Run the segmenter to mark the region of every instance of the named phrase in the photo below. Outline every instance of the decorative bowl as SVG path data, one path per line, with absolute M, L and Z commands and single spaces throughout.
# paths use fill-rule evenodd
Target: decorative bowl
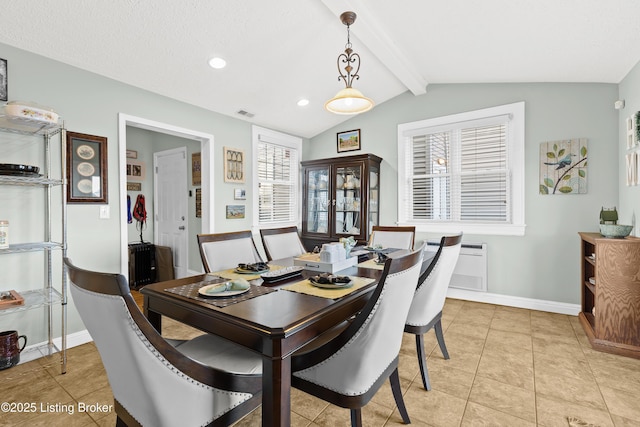
M 604 237 L 609 238 L 623 238 L 628 236 L 633 228 L 633 226 L 629 225 L 607 224 L 600 224 L 600 232 Z

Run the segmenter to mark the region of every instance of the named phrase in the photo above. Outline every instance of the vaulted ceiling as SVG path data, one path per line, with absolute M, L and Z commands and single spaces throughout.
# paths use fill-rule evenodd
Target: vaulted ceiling
M 417 96 L 429 91 L 429 84 L 444 83 L 524 82 L 593 82 L 618 83 L 640 59 L 640 2 L 636 0 L 430 0 L 208 0 L 55 0 L 19 1 L 3 0 L 0 4 L 0 42 L 39 54 L 113 79 L 216 112 L 303 137 L 311 137 L 349 118 L 325 112 L 323 104 L 345 85 L 338 81 L 337 56 L 345 49 L 346 29 L 338 16 L 348 9 L 359 16 L 351 28 L 351 41 L 362 62 L 359 79 L 353 85 L 379 104 L 408 90 Z M 211 69 L 207 63 L 214 56 L 224 57 L 228 65 L 222 70 Z M 299 107 L 296 102 L 304 97 L 311 102 L 305 107 Z M 241 110 L 255 115 L 251 118 L 236 113 Z

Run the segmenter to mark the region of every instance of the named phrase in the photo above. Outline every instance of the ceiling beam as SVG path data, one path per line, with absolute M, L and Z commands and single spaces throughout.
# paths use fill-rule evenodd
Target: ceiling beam
M 370 50 L 383 65 L 388 68 L 415 96 L 425 94 L 428 83 L 423 77 L 405 54 L 401 52 L 384 30 L 384 26 L 377 22 L 373 14 L 369 12 L 363 0 L 322 0 L 326 7 L 338 18 L 344 12 L 348 10 L 354 11 L 362 19 L 356 21 L 356 25 L 350 31 Z

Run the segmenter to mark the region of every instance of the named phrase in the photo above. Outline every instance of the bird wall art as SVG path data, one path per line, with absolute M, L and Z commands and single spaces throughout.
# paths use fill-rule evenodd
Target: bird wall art
M 587 144 L 587 139 L 579 139 L 545 142 L 540 144 L 540 173 L 539 194 L 582 194 L 587 193 L 587 157 L 588 153 Z

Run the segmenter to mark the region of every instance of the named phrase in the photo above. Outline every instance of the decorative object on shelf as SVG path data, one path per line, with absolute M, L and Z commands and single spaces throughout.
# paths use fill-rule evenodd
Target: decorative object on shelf
M 27 337 L 24 335 L 18 335 L 17 331 L 13 330 L 11 331 L 6 331 L 0 332 L 0 370 L 9 368 L 18 364 L 20 360 L 20 354 L 27 344 Z M 22 337 L 23 341 L 24 339 L 22 347 L 19 346 L 19 341 Z
M 67 203 L 107 203 L 108 197 L 107 187 L 108 183 L 107 154 L 107 138 L 103 137 L 73 132 L 66 132 L 67 154 L 66 164 L 68 181 L 67 192 Z
M 540 175 L 539 194 L 583 194 L 587 193 L 587 139 L 583 138 L 577 139 L 540 143 Z
M 18 305 L 24 305 L 24 299 L 17 291 L 13 290 L 7 291 L 0 291 L 0 309 L 12 307 Z
M 339 55 L 337 61 L 339 73 L 339 80 L 343 80 L 345 84 L 345 88 L 341 90 L 331 99 L 325 103 L 325 109 L 330 112 L 337 114 L 349 115 L 361 113 L 370 110 L 374 105 L 373 101 L 365 96 L 358 90 L 352 87 L 353 80 L 359 80 L 360 55 L 354 52 L 350 40 L 350 27 L 355 21 L 357 16 L 354 12 L 348 11 L 340 14 L 340 19 L 343 24 L 347 26 L 347 42 L 345 46 L 345 51 Z M 343 71 L 340 66 L 341 61 L 345 66 Z
M 245 206 L 243 205 L 227 205 L 226 208 L 226 219 L 241 219 L 245 218 Z
M 243 183 L 245 182 L 244 169 L 244 152 L 241 150 L 225 147 L 223 147 L 224 171 L 224 182 Z
M 138 155 L 138 153 L 136 150 L 132 150 L 128 149 L 126 151 L 126 158 L 135 159 L 137 159 Z
M 8 64 L 6 59 L 0 58 L 0 101 L 8 101 Z
M 6 104 L 4 108 L 5 115 L 8 120 L 20 124 L 27 123 L 42 122 L 48 124 L 57 124 L 59 119 L 58 114 L 53 111 L 50 107 L 43 106 L 33 102 L 15 101 L 11 101 Z
M 237 188 L 238 189 L 234 189 L 234 199 L 237 200 L 246 200 L 246 191 L 245 189 Z
M 192 186 L 201 186 L 201 153 L 192 153 Z
M 378 182 L 378 174 L 372 171 L 370 173 L 370 181 L 369 185 L 371 189 L 373 189 L 377 188 Z
M 343 152 L 360 150 L 361 146 L 360 129 L 355 129 L 357 130 L 353 130 L 337 133 L 337 153 Z
M 610 208 L 606 208 L 602 207 L 600 213 L 600 224 L 617 224 L 618 219 L 618 215 L 616 207 Z
M 600 224 L 600 232 L 604 237 L 609 238 L 623 238 L 629 236 L 633 227 L 632 225 L 608 224 Z

